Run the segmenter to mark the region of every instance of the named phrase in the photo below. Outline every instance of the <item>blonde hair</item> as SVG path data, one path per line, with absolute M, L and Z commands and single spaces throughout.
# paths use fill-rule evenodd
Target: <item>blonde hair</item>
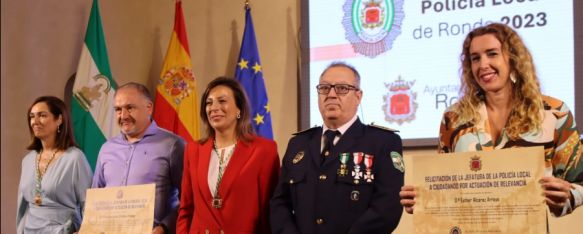
M 480 120 L 480 116 L 478 112 L 478 106 L 485 100 L 483 91 L 477 83 L 473 76 L 471 66 L 470 47 L 472 40 L 476 37 L 488 34 L 494 36 L 500 41 L 502 53 L 509 57 L 510 75 L 516 77 L 516 82 L 512 84 L 512 95 L 513 109 L 510 114 L 508 119 L 506 131 L 510 139 L 517 139 L 520 134 L 529 132 L 533 130 L 540 130 L 542 123 L 542 116 L 539 114 L 543 108 L 542 96 L 538 79 L 535 70 L 531 54 L 517 33 L 512 29 L 506 25 L 498 23 L 494 23 L 474 29 L 466 37 L 463 43 L 463 47 L 461 56 L 462 68 L 462 72 L 460 92 L 462 96 L 457 104 L 452 106 L 453 111 L 457 113 L 459 118 L 455 121 L 454 125 L 458 126 L 465 123 L 477 124 Z

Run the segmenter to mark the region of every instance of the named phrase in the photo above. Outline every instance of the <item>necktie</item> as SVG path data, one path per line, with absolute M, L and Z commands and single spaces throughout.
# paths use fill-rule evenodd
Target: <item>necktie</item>
M 322 162 L 331 154 L 334 144 L 334 139 L 337 135 L 341 135 L 339 131 L 335 130 L 326 130 L 326 131 L 324 134 L 325 137 L 324 142 L 324 147 L 322 153 L 321 153 L 323 157 L 322 158 Z

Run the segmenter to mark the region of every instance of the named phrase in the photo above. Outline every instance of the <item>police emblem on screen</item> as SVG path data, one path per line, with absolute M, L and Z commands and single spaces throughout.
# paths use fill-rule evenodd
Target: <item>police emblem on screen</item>
M 352 45 L 355 52 L 366 56 L 372 58 L 391 49 L 394 41 L 401 32 L 401 25 L 404 17 L 403 4 L 403 0 L 347 0 L 343 7 L 344 12 L 345 12 L 342 23 L 345 29 L 345 37 Z
M 410 122 L 414 120 L 416 111 L 418 107 L 416 100 L 417 93 L 412 91 L 411 89 L 416 80 L 410 81 L 403 80 L 400 75 L 396 81 L 389 83 L 385 83 L 385 86 L 389 91 L 383 96 L 384 104 L 382 108 L 384 112 L 385 116 L 385 120 L 390 123 L 396 122 L 397 124 L 401 125 L 406 122 Z

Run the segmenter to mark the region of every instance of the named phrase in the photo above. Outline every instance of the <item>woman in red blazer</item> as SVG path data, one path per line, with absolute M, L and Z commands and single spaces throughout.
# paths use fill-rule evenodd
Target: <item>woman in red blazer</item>
M 208 84 L 201 101 L 200 116 L 206 128 L 206 136 L 197 142 L 189 143 L 185 152 L 180 205 L 177 223 L 177 233 L 269 233 L 269 200 L 273 192 L 278 176 L 280 163 L 275 142 L 255 135 L 250 122 L 250 110 L 244 91 L 235 79 L 219 77 Z

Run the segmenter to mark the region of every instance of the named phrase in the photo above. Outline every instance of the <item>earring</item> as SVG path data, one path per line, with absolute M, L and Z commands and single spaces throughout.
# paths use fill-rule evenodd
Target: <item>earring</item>
M 510 75 L 510 79 L 513 84 L 516 84 L 517 80 L 515 76 L 514 77 L 514 73 L 511 73 Z
M 481 100 L 485 99 L 484 98 L 484 91 L 482 89 L 478 89 L 480 90 L 476 91 L 475 95 Z
M 241 118 L 240 112 L 238 112 L 236 118 L 239 119 Z
M 57 133 L 60 133 L 60 125 L 58 125 L 57 129 Z

